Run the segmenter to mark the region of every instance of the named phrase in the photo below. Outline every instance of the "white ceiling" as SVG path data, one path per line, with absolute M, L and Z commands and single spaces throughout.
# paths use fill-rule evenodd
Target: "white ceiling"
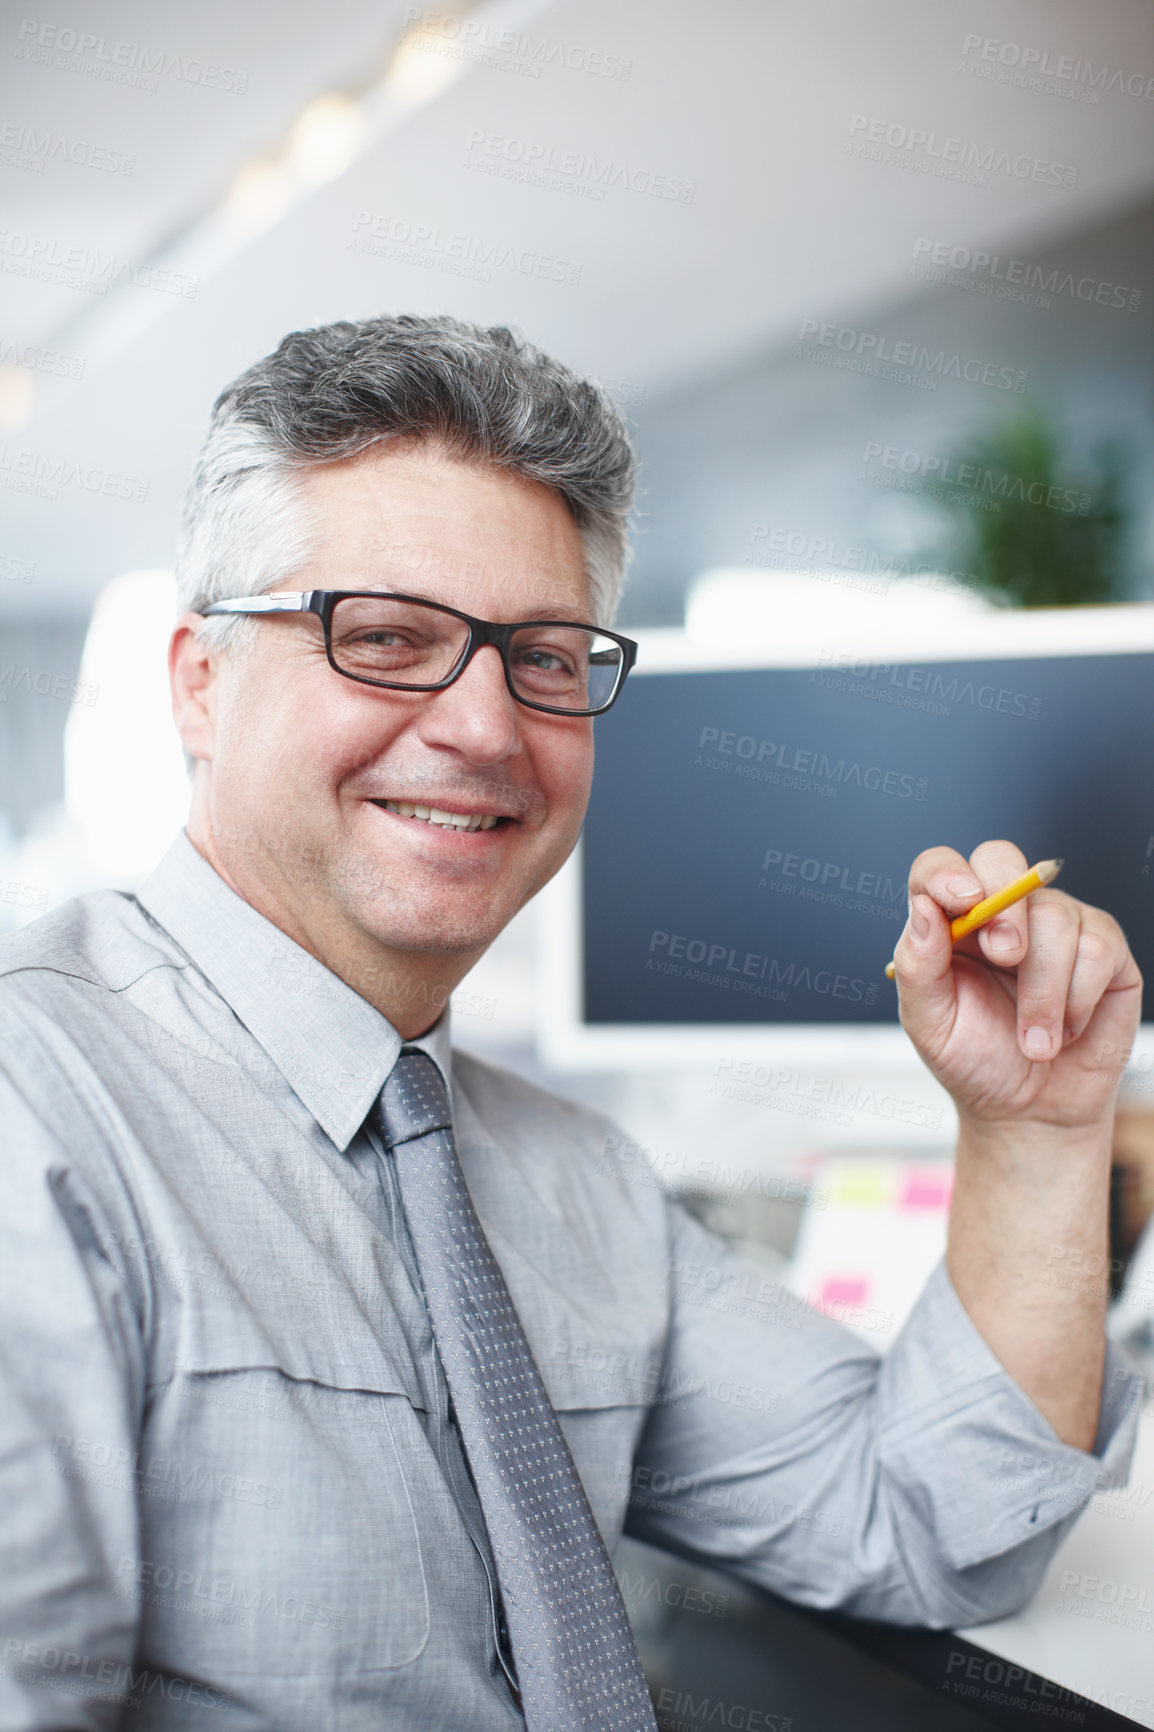
M 15 342 L 66 355 L 79 380 L 35 371 L 32 413 L 19 423 L 23 371 L 2 381 L 11 419 L 0 462 L 5 517 L 0 575 L 31 561 L 32 581 L 0 581 L 0 612 L 78 609 L 116 571 L 168 560 L 179 499 L 212 401 L 222 385 L 294 327 L 388 311 L 446 311 L 487 322 L 508 322 L 573 365 L 612 382 L 631 409 L 792 334 L 802 319 L 854 314 L 906 294 L 917 238 L 1022 252 L 1085 228 L 1147 195 L 1154 180 L 1154 101 L 1110 90 L 1093 104 L 972 75 L 964 39 L 990 36 L 1154 80 L 1154 32 L 1148 0 L 1016 0 L 919 5 L 913 0 L 715 0 L 708 12 L 683 0 L 514 0 L 457 13 L 457 32 L 472 29 L 473 60 L 411 44 L 383 92 L 379 83 L 402 39 L 406 5 L 207 0 L 177 17 L 137 0 L 61 0 L 53 24 L 104 38 L 79 63 L 160 53 L 248 74 L 245 91 L 213 89 L 170 70 L 154 91 L 84 74 L 74 54 L 59 65 L 27 61 L 18 17 L 0 27 L 9 80 L 3 120 L 16 129 L 135 157 L 130 175 L 49 157 L 41 173 L 0 157 L 6 212 L 0 247 L 0 354 Z M 364 98 L 365 140 L 347 172 L 293 201 L 278 220 L 259 230 L 221 217 L 222 200 L 241 166 L 279 150 L 309 99 L 332 90 Z M 1072 189 L 995 172 L 979 187 L 848 155 L 854 114 L 1076 169 Z M 690 203 L 610 184 L 601 200 L 472 169 L 478 139 L 496 135 L 529 147 L 693 185 Z M 69 472 L 52 498 L 18 490 L 26 468 L 64 463 L 131 478 L 144 501 L 91 493 Z M 80 268 L 158 267 L 196 280 L 191 299 L 123 280 L 102 297 L 75 284 Z M 436 232 L 416 263 L 356 250 L 366 212 L 385 225 L 414 224 Z M 494 63 L 502 31 L 520 32 L 545 58 L 538 77 Z M 437 266 L 496 245 L 516 262 L 491 264 L 486 281 Z M 541 255 L 567 262 L 576 283 L 528 273 Z M 625 78 L 587 69 L 595 56 L 629 62 Z M 418 101 L 413 80 L 444 85 Z M 33 241 L 39 276 L 24 275 Z

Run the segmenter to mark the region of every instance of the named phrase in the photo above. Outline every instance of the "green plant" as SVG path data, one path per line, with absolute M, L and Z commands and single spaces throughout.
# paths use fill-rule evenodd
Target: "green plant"
M 987 432 L 972 438 L 950 466 L 963 482 L 943 504 L 954 526 L 946 553 L 947 568 L 966 572 L 974 588 L 994 601 L 1017 607 L 1042 607 L 1119 601 L 1130 594 L 1123 563 L 1123 542 L 1127 524 L 1123 495 L 1124 464 L 1118 446 L 1102 448 L 1091 466 L 1078 466 L 1062 453 L 1057 432 L 1039 408 L 1031 406 Z

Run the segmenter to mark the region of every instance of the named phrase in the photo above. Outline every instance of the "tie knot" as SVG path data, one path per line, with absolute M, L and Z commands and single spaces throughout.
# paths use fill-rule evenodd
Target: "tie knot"
M 388 1148 L 440 1131 L 452 1130 L 450 1103 L 442 1076 L 433 1060 L 422 1050 L 404 1048 L 380 1094 L 380 1108 L 385 1142 Z

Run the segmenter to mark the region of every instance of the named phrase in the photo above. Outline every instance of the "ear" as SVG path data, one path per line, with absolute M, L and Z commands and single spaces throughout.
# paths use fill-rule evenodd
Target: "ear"
M 199 635 L 199 628 L 204 624 L 202 615 L 187 612 L 176 621 L 169 647 L 168 661 L 174 720 L 186 751 L 195 759 L 211 761 L 214 754 L 215 728 L 215 689 L 217 674 L 217 657 Z

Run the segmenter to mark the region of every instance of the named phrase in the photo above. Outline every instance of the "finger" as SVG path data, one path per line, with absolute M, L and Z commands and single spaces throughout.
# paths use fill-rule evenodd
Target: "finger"
M 935 900 L 923 891 L 912 896 L 909 918 L 894 950 L 895 977 L 899 995 L 899 1015 L 903 1027 L 923 1055 L 934 1055 L 943 1048 L 952 1030 L 957 1011 L 956 990 L 952 967 L 953 955 L 949 919 Z
M 1077 949 L 1066 1000 L 1064 1038 L 1065 1043 L 1078 1039 L 1088 1024 L 1102 997 L 1129 960 L 1129 951 L 1124 934 L 1114 919 L 1100 910 L 1078 902 L 1080 925 Z
M 1020 1049 L 1031 1062 L 1043 1062 L 1058 1056 L 1063 1043 L 1067 1002 L 1079 944 L 1081 925 L 1081 905 L 1062 893 L 1042 890 L 1030 897 L 1028 946 L 1016 972 L 1018 1039 Z
M 1029 899 L 1023 899 L 977 931 L 977 948 L 985 959 L 1001 967 L 1016 967 L 1026 955 L 1029 930 Z M 983 885 L 983 897 L 988 897 L 1023 875 L 1030 865 L 1021 850 L 1006 840 L 982 842 L 971 856 L 971 866 Z
M 927 894 L 954 917 L 972 907 L 985 893 L 981 881 L 964 856 L 956 850 L 943 845 L 925 850 L 917 856 L 911 867 L 909 878 L 909 895 L 911 902 L 919 894 Z

